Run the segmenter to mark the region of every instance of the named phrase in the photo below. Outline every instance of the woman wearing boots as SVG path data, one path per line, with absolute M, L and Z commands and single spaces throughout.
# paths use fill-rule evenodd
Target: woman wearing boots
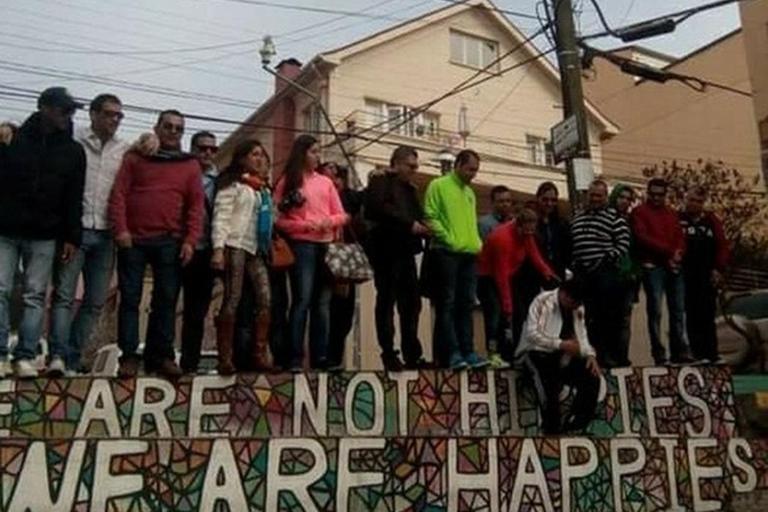
M 291 371 L 297 372 L 302 370 L 304 354 L 304 336 L 308 315 L 311 316 L 309 337 L 311 368 L 324 369 L 328 366 L 327 353 L 330 326 L 329 311 L 332 294 L 332 283 L 327 273 L 324 260 L 328 244 L 336 239 L 340 228 L 348 222 L 348 216 L 345 212 L 335 186 L 331 179 L 318 172 L 320 149 L 318 141 L 310 135 L 301 135 L 294 141 L 283 174 L 275 186 L 275 200 L 280 211 L 276 224 L 280 231 L 287 236 L 296 260 L 290 271 L 291 301 L 288 338 L 290 357 L 288 363 Z
M 268 371 L 272 368 L 269 345 L 270 304 L 271 300 L 267 264 L 271 241 L 273 224 L 272 201 L 268 181 L 268 158 L 262 144 L 255 140 L 244 140 L 235 147 L 231 164 L 217 177 L 217 188 L 212 227 L 212 238 L 214 251 L 211 264 L 214 269 L 224 272 L 224 295 L 221 308 L 216 323 L 219 360 L 217 369 L 220 375 L 230 375 L 236 372 L 232 360 L 234 331 L 236 314 L 246 280 L 253 290 L 255 298 L 256 324 L 252 349 L 254 370 L 259 371 Z

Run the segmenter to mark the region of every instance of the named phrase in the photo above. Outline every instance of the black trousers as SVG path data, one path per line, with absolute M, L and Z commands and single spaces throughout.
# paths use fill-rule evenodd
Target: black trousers
M 541 293 L 542 285 L 542 279 L 537 271 L 530 262 L 526 261 L 512 279 L 513 295 L 512 338 L 512 346 L 508 348 L 510 351 L 507 357 L 514 358 L 514 354 L 521 337 L 523 327 L 528 317 L 530 306 L 534 299 Z
M 604 265 L 592 272 L 579 275 L 585 284 L 585 296 L 584 301 L 587 329 L 590 342 L 597 353 L 597 358 L 603 368 L 609 368 L 621 366 L 625 359 L 622 346 L 622 329 L 624 290 L 615 267 L 608 265 Z
M 183 317 L 180 367 L 185 371 L 196 371 L 199 364 L 206 317 L 211 303 L 215 274 L 210 265 L 212 250 L 197 250 L 189 264 L 182 269 L 183 303 Z
M 329 367 L 336 367 L 343 364 L 346 342 L 348 336 L 352 329 L 355 311 L 356 291 L 356 285 L 347 285 L 344 290 L 347 293 L 341 293 L 342 290 L 335 290 L 330 305 L 330 323 L 329 342 L 327 359 Z
M 269 269 L 269 275 L 272 298 L 270 328 L 270 348 L 274 359 L 275 365 L 286 369 L 290 363 L 291 351 L 287 337 L 288 332 L 287 327 L 289 307 L 290 308 L 288 289 L 288 270 L 278 270 Z
M 394 353 L 394 338 L 395 334 L 394 313 L 395 306 L 399 315 L 402 353 L 406 363 L 417 363 L 423 354 L 422 347 L 418 337 L 418 325 L 421 308 L 421 300 L 415 258 L 410 251 L 405 250 L 398 252 L 389 251 L 372 255 L 371 261 L 374 271 L 374 282 L 376 289 L 375 320 L 378 341 L 383 354 L 390 355 Z
M 233 339 L 233 363 L 238 372 L 251 372 L 255 371 L 253 354 L 253 348 L 255 332 L 256 314 L 256 295 L 253 286 L 243 286 L 235 317 L 235 327 Z
M 719 356 L 715 321 L 717 306 L 717 291 L 711 283 L 711 272 L 686 272 L 684 276 L 685 282 L 685 313 L 687 333 L 690 347 L 693 354 L 697 359 L 708 359 L 714 362 Z
M 564 385 L 575 388 L 576 394 L 570 413 L 573 419 L 569 426 L 576 429 L 584 429 L 594 417 L 600 385 L 600 379 L 592 375 L 586 367 L 587 359 L 581 357 L 573 358 L 566 366 L 561 368 L 560 363 L 562 355 L 560 352 L 550 353 L 531 351 L 525 359 L 526 366 L 533 375 L 535 387 L 542 411 L 542 429 L 545 434 L 558 434 L 562 432 L 563 423 L 561 417 L 559 396 Z

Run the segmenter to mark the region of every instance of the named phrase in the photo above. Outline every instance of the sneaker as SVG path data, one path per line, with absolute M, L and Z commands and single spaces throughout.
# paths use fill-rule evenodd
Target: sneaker
M 718 366 L 726 366 L 729 364 L 727 360 L 723 357 L 719 356 L 715 359 L 710 361 L 710 364 Z
M 457 353 L 453 353 L 449 359 L 448 367 L 453 370 L 461 370 L 467 368 L 467 362 Z
M 13 368 L 11 364 L 9 359 L 4 357 L 5 358 L 0 358 L 0 379 L 3 379 L 12 375 L 13 373 Z
M 397 351 L 389 353 L 382 353 L 381 358 L 385 371 L 400 372 L 404 370 L 404 365 L 400 359 Z
M 15 362 L 15 371 L 17 379 L 33 379 L 38 377 L 38 371 L 34 364 L 32 360 L 19 360 Z
M 683 350 L 681 353 L 674 356 L 670 359 L 671 364 L 677 366 L 692 365 L 699 364 L 702 362 L 694 358 L 688 350 Z
M 173 359 L 165 359 L 160 363 L 159 372 L 160 374 L 170 380 L 175 380 L 181 377 L 184 373 L 182 371 Z
M 329 363 L 327 366 L 327 372 L 332 373 L 340 373 L 344 371 L 344 364 L 340 362 L 338 363 Z
M 510 368 L 510 364 L 506 361 L 497 353 L 491 353 L 488 358 L 488 362 L 493 369 L 505 369 Z
M 294 365 L 290 367 L 289 372 L 293 374 L 298 374 L 303 373 L 304 370 L 302 366 L 300 365 Z
M 117 373 L 118 378 L 124 379 L 128 379 L 137 377 L 139 370 L 139 360 L 131 358 L 121 361 Z
M 62 357 L 58 356 L 54 356 L 49 364 L 46 372 L 46 376 L 50 378 L 60 378 L 64 376 L 66 372 L 66 366 Z
M 477 355 L 477 354 L 473 352 L 464 358 L 467 365 L 471 368 L 476 369 L 480 369 L 489 366 L 489 361 L 486 359 Z

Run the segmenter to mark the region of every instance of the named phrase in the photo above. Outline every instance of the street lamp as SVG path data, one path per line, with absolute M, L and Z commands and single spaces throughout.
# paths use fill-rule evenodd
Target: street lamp
M 328 113 L 319 97 L 313 92 L 291 79 L 277 72 L 270 67 L 271 60 L 276 54 L 276 48 L 273 40 L 271 36 L 267 35 L 263 38 L 262 46 L 259 52 L 261 59 L 262 68 L 276 78 L 285 82 L 295 89 L 310 97 L 314 101 L 321 113 L 341 152 L 344 157 L 353 176 L 359 186 L 360 180 L 356 171 L 350 155 L 347 151 Z
M 441 174 L 444 175 L 450 173 L 453 167 L 455 157 L 450 149 L 444 148 L 438 155 L 437 159 L 440 164 Z

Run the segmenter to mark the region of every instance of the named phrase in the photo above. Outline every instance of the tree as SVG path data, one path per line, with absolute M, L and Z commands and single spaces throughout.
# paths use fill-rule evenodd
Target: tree
M 766 230 L 768 219 L 768 204 L 765 193 L 760 187 L 760 176 L 746 177 L 736 169 L 726 167 L 722 161 L 715 162 L 700 160 L 694 165 L 681 166 L 677 161 L 667 162 L 643 169 L 643 176 L 664 178 L 669 184 L 669 201 L 673 207 L 682 208 L 686 191 L 695 186 L 704 186 L 709 192 L 709 207 L 723 222 L 726 237 L 732 245 L 731 268 L 747 267 L 752 268 L 760 267 L 768 269 L 768 234 Z

